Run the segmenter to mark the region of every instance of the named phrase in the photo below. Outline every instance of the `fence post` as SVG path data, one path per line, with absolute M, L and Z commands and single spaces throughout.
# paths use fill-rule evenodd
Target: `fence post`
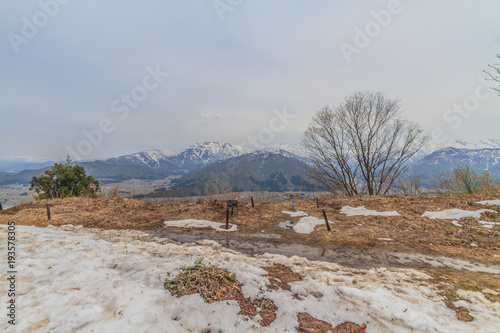
M 1 202 L 0 203 L 0 211 L 4 210 L 3 209 Z
M 322 211 L 325 221 L 326 226 L 328 230 L 328 231 L 332 231 L 331 230 L 327 217 L 325 210 L 326 209 L 322 209 Z
M 229 229 L 229 206 L 226 210 L 226 229 Z
M 320 199 L 316 198 L 316 202 L 317 208 L 321 208 L 319 206 L 319 200 Z
M 254 207 L 254 200 L 252 196 L 251 198 L 251 203 L 253 209 Z
M 47 215 L 47 219 L 50 220 L 51 220 L 51 215 L 50 208 L 49 204 L 46 204 Z

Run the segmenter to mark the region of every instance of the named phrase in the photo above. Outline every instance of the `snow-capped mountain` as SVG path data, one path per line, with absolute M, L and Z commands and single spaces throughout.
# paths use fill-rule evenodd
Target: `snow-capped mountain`
M 217 162 L 190 172 L 174 180 L 172 188 L 152 192 L 144 197 L 180 196 L 209 195 L 211 191 L 220 192 L 226 190 L 231 190 L 235 192 L 246 191 L 272 191 L 276 192 L 291 191 L 310 191 L 318 189 L 317 185 L 307 177 L 307 166 L 296 155 L 286 152 L 285 154 L 262 150 L 258 150 L 232 158 L 221 160 Z
M 433 177 L 438 177 L 443 173 L 457 167 L 463 167 L 468 166 L 477 173 L 479 174 L 486 170 L 489 171 L 493 178 L 500 178 L 500 148 L 466 149 L 460 149 L 451 147 L 447 147 L 436 151 L 424 157 L 410 166 L 410 173 L 421 175 L 423 184 L 427 184 L 431 181 Z
M 106 160 L 106 162 L 124 164 L 132 164 L 143 165 L 161 171 L 167 171 L 175 173 L 190 171 L 202 166 L 208 165 L 217 161 L 235 157 L 250 152 L 250 150 L 246 148 L 228 143 L 220 143 L 211 141 L 211 142 L 198 143 L 184 149 L 174 150 L 150 150 Z
M 149 167 L 154 168 L 159 168 L 164 160 L 176 155 L 179 152 L 168 150 L 149 150 L 127 155 L 121 156 L 116 158 L 112 158 L 107 160 L 109 162 L 116 162 L 120 163 L 127 162 L 137 164 L 143 164 Z
M 77 163 L 85 168 L 88 174 L 98 179 L 108 181 L 120 181 L 130 179 L 157 179 L 173 175 L 182 175 L 214 163 L 258 151 L 228 143 L 211 142 L 198 143 L 186 148 L 177 150 L 149 150 L 105 160 L 89 161 L 78 161 Z M 0 176 L 0 184 L 27 183 L 32 177 L 41 174 L 47 168 L 34 170 L 25 170 L 16 174 Z M 284 145 L 277 145 L 266 149 L 267 154 L 280 155 L 300 160 L 299 151 L 292 147 Z
M 249 148 L 233 145 L 229 143 L 208 142 L 195 144 L 185 149 L 169 158 L 170 161 L 183 168 L 189 168 L 192 166 L 198 166 L 207 165 L 217 161 L 239 156 L 246 153 L 250 152 Z
M 306 156 L 305 152 L 301 149 L 296 148 L 292 146 L 284 144 L 277 144 L 263 149 L 263 152 L 264 151 L 281 154 L 287 156 L 291 155 L 290 154 L 303 158 Z
M 496 149 L 500 148 L 500 140 L 492 139 L 487 139 L 475 141 L 470 140 L 456 139 L 451 139 L 446 141 L 438 143 L 434 142 L 430 142 L 427 146 L 422 149 L 422 152 L 426 155 L 444 148 L 448 148 L 448 147 L 460 149 Z
M 500 140 L 492 139 L 487 139 L 475 141 L 470 140 L 456 139 L 450 139 L 443 142 L 439 142 L 429 141 L 426 146 L 419 150 L 408 162 L 412 164 L 418 161 L 435 152 L 446 148 L 465 149 L 500 149 Z
M 183 170 L 190 170 L 201 166 L 205 166 L 218 161 L 240 156 L 248 153 L 261 151 L 284 155 L 288 157 L 304 157 L 304 153 L 300 150 L 288 145 L 280 144 L 264 148 L 263 150 L 252 149 L 228 143 L 222 143 L 211 141 L 210 142 L 198 143 L 192 145 L 187 148 L 176 150 L 149 150 L 137 153 L 109 159 L 105 162 L 127 163 L 131 163 L 143 165 L 156 169 L 169 168 L 176 167 Z

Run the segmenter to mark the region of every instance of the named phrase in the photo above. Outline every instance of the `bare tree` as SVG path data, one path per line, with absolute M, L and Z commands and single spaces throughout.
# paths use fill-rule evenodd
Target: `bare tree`
M 488 67 L 489 67 L 493 70 L 491 72 L 485 71 L 484 72 L 489 76 L 489 80 L 496 81 L 494 82 L 500 83 L 500 64 L 498 63 L 494 64 L 489 64 Z M 500 97 L 500 87 L 492 87 L 491 89 L 495 90 L 498 94 Z M 495 55 L 500 59 L 500 54 Z
M 427 137 L 423 136 L 419 125 L 401 118 L 399 101 L 386 98 L 382 93 L 362 92 L 356 92 L 333 110 L 327 106 L 316 113 L 312 122 L 304 134 L 302 144 L 305 149 L 312 164 L 309 174 L 311 178 L 317 181 L 330 191 L 348 196 L 353 196 L 364 192 L 372 195 L 387 194 L 399 176 L 405 171 L 407 162 L 427 141 Z

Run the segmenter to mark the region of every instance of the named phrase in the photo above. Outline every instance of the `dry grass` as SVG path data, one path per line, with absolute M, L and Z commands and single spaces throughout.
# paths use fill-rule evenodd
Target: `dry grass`
M 459 289 L 477 292 L 482 292 L 489 301 L 494 302 L 500 302 L 500 295 L 488 294 L 486 290 L 500 291 L 500 280 L 498 275 L 470 272 L 441 269 L 425 269 L 425 272 L 432 276 L 434 278 L 427 282 L 433 284 L 439 289 L 439 294 L 443 296 L 445 304 L 451 309 L 455 311 L 458 320 L 465 321 L 471 321 L 475 318 L 469 315 L 469 309 L 462 307 L 457 307 L 452 303 L 462 299 L 457 293 Z
M 235 274 L 230 274 L 225 270 L 221 269 L 216 266 L 203 264 L 201 262 L 197 262 L 190 267 L 180 267 L 181 273 L 177 277 L 172 280 L 165 280 L 164 287 L 177 297 L 199 293 L 206 303 L 210 303 L 238 298 L 241 294 L 241 285 L 236 279 Z
M 262 268 L 268 272 L 267 276 L 271 284 L 269 287 L 272 289 L 277 290 L 282 289 L 287 290 L 291 290 L 289 283 L 299 281 L 303 280 L 302 279 L 301 275 L 292 271 L 289 267 L 279 264 L 273 264 L 275 265 Z
M 139 200 L 118 198 L 69 198 L 18 205 L 0 212 L 0 223 L 6 223 L 10 220 L 16 220 L 16 223 L 23 225 L 33 225 L 43 227 L 50 225 L 58 226 L 66 224 L 82 225 L 86 227 L 93 227 L 107 229 L 128 229 L 151 230 L 162 227 L 165 220 L 202 219 L 221 222 L 225 222 L 226 213 L 225 208 L 225 202 L 200 200 L 196 202 L 182 203 L 151 203 Z M 254 230 L 268 226 L 272 223 L 280 221 L 282 214 L 268 203 L 262 203 L 259 209 L 253 209 L 249 203 L 240 202 L 240 207 L 233 210 L 235 214 L 230 217 L 230 222 L 238 225 L 241 230 L 249 229 Z M 50 203 L 52 219 L 47 222 L 46 203 Z
M 298 313 L 297 317 L 299 324 L 296 330 L 300 333 L 325 333 L 329 332 L 336 333 L 364 333 L 367 326 L 364 322 L 361 326 L 354 323 L 349 322 L 345 322 L 335 327 L 334 327 L 329 323 L 325 321 L 317 319 L 307 313 L 303 312 L 302 313 Z
M 276 318 L 276 314 L 277 308 L 271 300 L 265 298 L 255 299 L 245 298 L 242 293 L 241 285 L 237 280 L 235 274 L 231 274 L 226 270 L 213 265 L 196 262 L 192 266 L 180 268 L 181 273 L 173 279 L 165 281 L 164 287 L 177 297 L 187 295 L 198 294 L 203 298 L 205 302 L 210 303 L 231 300 L 236 300 L 240 306 L 240 310 L 239 314 L 251 317 L 261 316 L 260 326 L 269 326 Z
M 333 249 L 337 247 L 350 247 L 361 250 L 365 248 L 383 248 L 391 250 L 445 255 L 477 260 L 488 263 L 500 263 L 500 225 L 490 229 L 482 227 L 475 218 L 461 219 L 462 228 L 451 225 L 451 220 L 428 219 L 420 216 L 426 211 L 436 211 L 453 208 L 475 210 L 492 207 L 475 204 L 476 201 L 498 198 L 499 196 L 466 195 L 462 196 L 363 196 L 351 198 L 343 197 L 328 197 L 320 198 L 320 210 L 316 206 L 316 201 L 312 199 L 304 200 L 296 199 L 296 207 L 312 216 L 322 218 L 321 208 L 325 209 L 332 224 L 332 232 L 327 232 L 325 225 L 317 226 L 315 232 L 305 235 L 277 227 L 277 223 L 291 218 L 280 211 L 291 209 L 288 202 L 256 202 L 254 209 L 249 202 L 240 202 L 229 222 L 238 225 L 238 232 L 232 235 L 236 238 L 243 234 L 264 231 L 282 234 L 281 242 L 292 242 Z M 19 205 L 0 212 L 0 223 L 4 224 L 13 219 L 19 224 L 39 226 L 72 224 L 107 229 L 129 229 L 154 230 L 163 227 L 163 222 L 168 220 L 201 219 L 225 223 L 225 201 L 213 201 L 203 200 L 187 203 L 150 203 L 138 200 L 117 198 L 101 198 L 97 199 L 77 198 L 50 201 L 52 220 L 47 221 L 45 206 L 46 202 Z M 348 217 L 338 211 L 344 206 L 356 207 L 361 206 L 380 211 L 397 211 L 402 215 L 397 217 L 365 216 Z M 485 214 L 482 220 L 500 222 L 500 214 Z M 377 238 L 392 238 L 394 242 L 381 242 Z M 479 247 L 473 247 L 470 243 L 475 243 Z

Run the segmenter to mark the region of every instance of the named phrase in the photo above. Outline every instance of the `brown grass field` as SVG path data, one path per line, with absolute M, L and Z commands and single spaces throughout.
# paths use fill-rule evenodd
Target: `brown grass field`
M 290 210 L 289 202 L 255 202 L 255 208 L 248 202 L 239 202 L 239 207 L 234 210 L 234 215 L 230 217 L 230 222 L 239 226 L 234 236 L 263 231 L 283 235 L 279 242 L 291 242 L 328 248 L 349 247 L 358 249 L 371 248 L 380 248 L 408 252 L 445 255 L 479 261 L 485 263 L 500 264 L 500 226 L 489 229 L 483 227 L 476 218 L 466 218 L 459 221 L 464 227 L 453 226 L 450 220 L 431 219 L 420 216 L 426 211 L 436 211 L 454 208 L 469 210 L 475 210 L 487 208 L 500 210 L 499 206 L 483 206 L 474 202 L 496 197 L 466 196 L 363 196 L 351 198 L 343 197 L 328 197 L 320 198 L 320 210 L 316 206 L 316 202 L 312 199 L 296 200 L 296 209 L 322 219 L 321 209 L 325 209 L 331 222 L 332 231 L 328 232 L 325 225 L 320 225 L 310 234 L 298 234 L 293 231 L 280 228 L 276 224 L 291 218 L 280 211 Z M 188 203 L 150 203 L 138 200 L 117 198 L 70 198 L 50 201 L 52 219 L 48 222 L 46 212 L 46 202 L 31 203 L 15 206 L 0 212 L 0 223 L 5 224 L 13 219 L 18 225 L 31 225 L 43 227 L 50 225 L 58 226 L 66 224 L 80 225 L 91 228 L 152 230 L 163 228 L 163 221 L 189 219 L 201 219 L 225 223 L 225 202 L 204 200 Z M 338 212 L 342 207 L 348 205 L 352 207 L 364 206 L 369 209 L 380 211 L 398 211 L 402 216 L 356 216 L 350 217 Z M 483 215 L 482 220 L 500 222 L 500 214 L 488 213 Z M 393 242 L 382 242 L 377 238 L 391 238 Z M 471 243 L 478 244 L 474 248 Z

